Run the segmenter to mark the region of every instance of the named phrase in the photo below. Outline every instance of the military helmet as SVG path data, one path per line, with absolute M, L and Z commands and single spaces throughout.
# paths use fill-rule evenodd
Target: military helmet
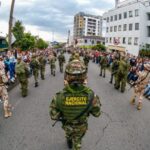
M 69 82 L 75 81 L 79 81 L 84 82 L 84 81 L 87 77 L 87 71 L 86 67 L 83 62 L 77 59 L 75 59 L 69 63 L 66 67 L 65 72 L 65 80 L 67 80 Z

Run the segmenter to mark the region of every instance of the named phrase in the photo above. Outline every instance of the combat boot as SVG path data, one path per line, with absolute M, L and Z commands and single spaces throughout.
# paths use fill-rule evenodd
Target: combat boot
M 7 118 L 12 116 L 12 112 L 10 110 L 11 107 L 9 105 L 8 107 L 4 109 L 4 117 Z
M 69 149 L 72 149 L 73 145 L 72 140 L 71 139 L 67 139 L 67 144 Z
M 137 108 L 139 110 L 143 109 L 142 108 L 142 104 L 143 103 L 139 102 Z
M 132 98 L 130 102 L 132 105 L 135 105 L 135 98 Z
M 35 87 L 38 87 L 38 82 L 35 82 Z

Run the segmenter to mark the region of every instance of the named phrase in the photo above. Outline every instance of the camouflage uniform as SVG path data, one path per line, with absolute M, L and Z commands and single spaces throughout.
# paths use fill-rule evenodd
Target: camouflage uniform
M 85 65 L 88 71 L 88 65 L 90 60 L 90 56 L 89 58 L 88 53 L 86 53 L 83 59 Z
M 21 61 L 21 57 L 19 57 L 18 60 L 18 62 L 17 62 L 15 70 L 16 70 L 16 74 L 21 86 L 21 92 L 23 97 L 26 97 L 28 92 L 28 74 L 29 72 L 26 64 L 24 63 L 26 62 Z
M 37 58 L 35 54 L 33 54 L 30 64 L 30 65 L 32 69 L 35 82 L 35 87 L 39 86 L 38 85 L 39 71 L 39 60 L 38 62 Z
M 103 76 L 105 78 L 107 65 L 108 60 L 107 62 L 107 56 L 105 55 L 103 56 L 102 57 L 100 61 L 100 76 Z
M 65 57 L 62 52 L 61 53 L 58 57 L 59 65 L 61 74 L 62 72 L 63 74 L 63 68 L 65 61 Z
M 11 115 L 12 117 L 12 112 L 10 110 L 11 107 L 9 103 L 9 99 L 7 89 L 5 84 L 8 82 L 8 79 L 5 74 L 4 66 L 2 61 L 0 61 L 0 95 L 3 101 L 4 116 L 6 118 L 10 117 Z
M 134 87 L 134 94 L 131 100 L 131 104 L 135 104 L 136 96 L 138 99 L 138 104 L 137 109 L 140 110 L 141 110 L 142 106 L 142 105 L 144 90 L 147 84 L 149 83 L 150 79 L 150 65 L 146 64 L 148 65 L 144 65 L 144 69 L 145 67 L 144 71 L 141 72 L 140 70 L 137 74 L 138 75 L 138 79 L 135 83 L 136 85 Z
M 54 55 L 50 55 L 49 57 L 50 67 L 51 71 L 51 75 L 55 76 L 56 68 L 56 63 L 57 59 L 56 58 Z
M 112 62 L 111 73 L 111 77 L 110 82 L 112 85 L 113 81 L 113 77 L 116 76 L 117 71 L 119 66 L 119 60 L 118 59 L 114 59 L 113 64 Z
M 45 73 L 46 61 L 45 57 L 41 54 L 39 57 L 39 61 L 40 71 L 41 79 L 44 80 L 45 78 Z
M 80 150 L 81 146 L 82 139 L 86 132 L 88 128 L 88 118 L 90 114 L 91 114 L 96 117 L 100 116 L 100 105 L 99 97 L 95 95 L 95 93 L 89 88 L 85 86 L 84 85 L 84 80 L 86 77 L 86 68 L 83 63 L 78 60 L 74 60 L 68 64 L 65 71 L 66 75 L 65 79 L 68 81 L 68 85 L 61 91 L 59 92 L 54 96 L 50 105 L 50 115 L 52 120 L 58 120 L 60 119 L 62 123 L 62 127 L 64 130 L 66 134 L 67 144 L 68 142 L 68 147 L 71 148 L 73 147 L 73 150 Z
M 124 57 L 119 61 L 119 65 L 118 70 L 115 76 L 115 82 L 114 87 L 117 89 L 119 89 L 121 85 L 121 93 L 122 92 L 126 91 L 125 90 L 127 79 L 128 69 L 129 71 L 129 65 L 126 61 Z

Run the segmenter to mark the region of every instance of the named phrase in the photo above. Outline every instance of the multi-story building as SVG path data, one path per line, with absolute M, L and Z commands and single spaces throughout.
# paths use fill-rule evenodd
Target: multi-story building
M 126 0 L 122 1 L 116 0 L 116 4 L 114 9 L 107 11 L 109 12 L 104 13 L 103 17 L 106 23 L 106 27 L 105 42 L 109 50 L 115 50 L 122 51 L 136 55 L 138 55 L 140 49 L 144 48 L 146 45 L 146 47 L 150 47 L 150 0 Z
M 102 36 L 102 18 L 101 16 L 97 16 L 83 13 L 84 12 L 80 12 L 74 16 L 74 39 L 85 36 Z

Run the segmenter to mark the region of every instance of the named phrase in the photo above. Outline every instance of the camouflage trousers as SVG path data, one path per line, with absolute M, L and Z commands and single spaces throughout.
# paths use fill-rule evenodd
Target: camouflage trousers
M 134 93 L 133 97 L 136 99 L 137 98 L 139 103 L 142 103 L 143 99 L 144 90 L 145 88 L 145 84 L 141 84 L 143 83 L 140 84 L 135 86 L 134 89 Z
M 71 140 L 72 140 L 73 146 L 73 150 L 79 150 L 81 149 L 81 145 L 82 139 L 86 132 L 88 127 L 87 126 L 86 122 L 85 124 L 79 125 L 64 125 L 63 128 L 66 134 L 67 141 L 68 139 Z
M 0 86 L 0 95 L 2 99 L 3 103 L 3 107 L 4 111 L 9 111 L 10 107 L 8 94 L 7 90 L 5 86 Z
M 63 73 L 63 68 L 64 64 L 63 63 L 59 63 L 60 72 Z
M 115 83 L 114 87 L 117 89 L 119 89 L 121 86 L 121 92 L 124 92 L 125 90 L 127 79 L 127 75 L 120 75 L 116 74 L 115 77 Z
M 105 77 L 106 75 L 106 67 L 102 67 L 101 65 L 100 70 L 100 76 L 101 76 Z
M 40 67 L 40 71 L 41 79 L 45 79 L 45 67 Z
M 51 73 L 51 75 L 55 76 L 56 66 L 57 65 L 50 65 Z
M 38 70 L 34 70 L 33 73 L 34 79 L 36 84 L 38 81 L 39 75 L 39 71 Z
M 28 79 L 25 79 L 20 81 L 21 89 L 21 93 L 23 97 L 26 96 L 27 96 L 28 92 Z

